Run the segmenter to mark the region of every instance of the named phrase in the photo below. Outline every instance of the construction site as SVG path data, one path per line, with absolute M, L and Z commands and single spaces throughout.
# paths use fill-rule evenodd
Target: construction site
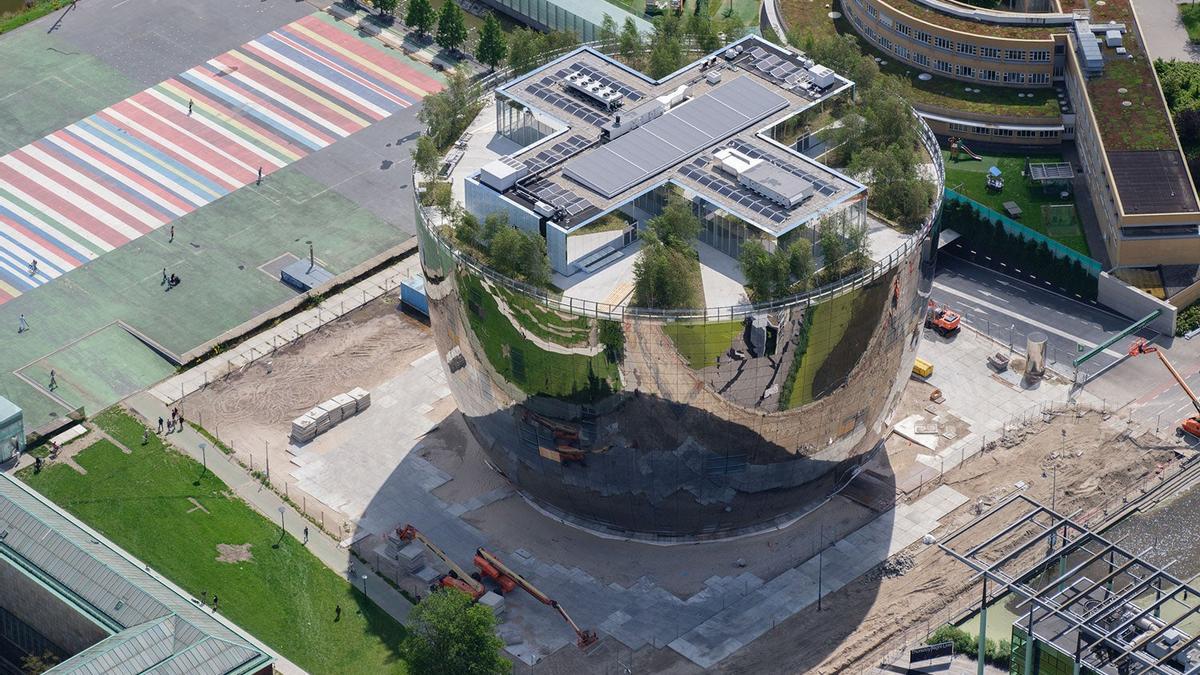
M 1050 369 L 1034 382 L 1024 376 L 1024 357 L 967 328 L 943 337 L 934 325 L 926 329 L 918 357 L 934 369 L 925 377 L 914 375 L 903 389 L 883 447 L 848 485 L 791 523 L 741 538 L 669 546 L 599 535 L 550 516 L 520 494 L 488 461 L 450 395 L 424 319 L 389 294 L 185 398 L 183 408 L 255 471 L 269 468 L 270 483 L 341 539 L 364 561 L 416 598 L 438 584 L 461 589 L 497 610 L 502 637 L 520 672 L 611 672 L 623 664 L 640 672 L 867 672 L 882 666 L 907 667 L 908 652 L 945 622 L 968 625 L 979 603 L 977 574 L 938 548 L 939 540 L 1017 494 L 1036 500 L 1097 531 L 1192 484 L 1192 452 L 1173 429 L 1146 430 Z M 371 391 L 371 406 L 300 446 L 289 441 L 290 423 L 321 401 L 357 387 Z M 1013 358 L 999 373 L 993 361 L 1005 353 Z

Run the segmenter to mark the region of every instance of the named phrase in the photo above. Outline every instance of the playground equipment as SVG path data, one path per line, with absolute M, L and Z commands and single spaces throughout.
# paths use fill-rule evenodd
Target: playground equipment
M 995 166 L 991 166 L 987 174 L 986 181 L 987 188 L 991 190 L 1002 190 L 1004 186 L 1004 180 L 1000 169 Z
M 951 158 L 954 162 L 959 160 L 959 153 L 961 152 L 971 159 L 977 161 L 982 161 L 982 157 L 970 150 L 960 138 L 955 137 L 951 137 L 950 142 Z

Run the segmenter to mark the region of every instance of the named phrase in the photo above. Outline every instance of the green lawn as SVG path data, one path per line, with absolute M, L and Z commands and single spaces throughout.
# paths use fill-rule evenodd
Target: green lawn
M 129 455 L 107 440 L 98 440 L 76 456 L 74 460 L 89 472 L 84 476 L 65 464 L 53 464 L 36 475 L 29 468 L 19 473 L 21 479 L 198 598 L 203 591 L 219 595 L 222 613 L 297 665 L 312 673 L 403 673 L 407 670 L 397 651 L 405 629 L 289 536 L 281 538 L 278 524 L 261 516 L 240 499 L 230 496 L 228 487 L 191 459 L 163 445 L 153 433 L 148 444 L 140 445 L 144 426 L 124 412 L 110 409 L 95 420 L 101 428 L 133 451 Z M 252 560 L 235 563 L 218 562 L 217 544 L 251 544 Z M 344 608 L 340 621 L 334 622 L 334 608 L 339 604 Z
M 566 346 L 579 346 L 587 343 L 591 333 L 591 321 L 585 317 L 568 317 L 546 308 L 527 297 L 502 287 L 497 287 L 498 294 L 504 299 L 513 315 L 527 331 L 545 340 Z
M 1200 42 L 1200 6 L 1193 4 L 1179 5 L 1180 17 L 1187 31 L 1189 38 L 1192 42 Z
M 665 325 L 663 330 L 671 338 L 680 354 L 687 359 L 691 368 L 698 370 L 715 364 L 717 357 L 727 352 L 731 347 L 734 340 L 743 332 L 744 324 L 740 321 L 725 322 L 693 323 L 670 323 Z
M 466 315 L 493 368 L 503 377 L 531 395 L 543 395 L 586 401 L 618 388 L 619 374 L 616 364 L 612 363 L 603 351 L 591 357 L 580 354 L 565 354 L 544 350 L 522 335 L 499 309 L 496 300 L 476 277 L 464 272 L 456 276 L 467 305 Z
M 1048 222 L 1047 215 L 1051 212 L 1042 208 L 1050 205 L 1075 204 L 1072 196 L 1063 201 L 1058 194 L 1046 194 L 1031 185 L 1021 174 L 1025 165 L 1026 155 L 982 155 L 983 161 L 965 159 L 951 160 L 948 151 L 942 151 L 946 169 L 946 186 L 1004 215 L 1003 202 L 1015 201 L 1023 212 L 1018 221 L 1026 226 L 1086 255 L 1091 254 L 1077 215 L 1065 222 Z M 986 172 L 993 165 L 1001 169 L 1006 187 L 1000 192 L 989 191 L 986 187 Z M 1029 156 L 1035 162 L 1053 162 L 1062 161 L 1061 155 Z

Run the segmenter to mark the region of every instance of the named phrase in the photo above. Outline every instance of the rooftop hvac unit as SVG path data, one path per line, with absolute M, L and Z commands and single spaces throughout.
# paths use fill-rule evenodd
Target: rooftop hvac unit
M 1120 30 L 1109 30 L 1105 32 L 1105 42 L 1108 47 L 1118 47 L 1122 46 L 1123 39 Z
M 719 71 L 710 71 L 705 75 L 706 80 L 710 85 L 714 85 L 720 82 L 721 78 L 721 75 Z
M 725 59 L 731 61 L 737 57 L 737 52 L 735 48 L 731 47 L 726 49 L 723 54 Z
M 550 218 L 554 216 L 557 210 L 551 205 L 541 201 L 536 201 L 534 204 L 534 211 L 543 217 Z
M 815 86 L 819 88 L 824 89 L 832 85 L 835 81 L 836 77 L 834 71 L 820 64 L 815 64 L 807 68 L 807 70 L 811 77 Z

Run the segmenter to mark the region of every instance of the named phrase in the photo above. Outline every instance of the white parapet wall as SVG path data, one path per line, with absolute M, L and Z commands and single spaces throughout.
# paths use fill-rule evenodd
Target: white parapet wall
M 1165 301 L 1161 300 L 1142 290 L 1129 285 L 1105 272 L 1101 272 L 1098 281 L 1098 302 L 1134 320 L 1140 319 L 1159 309 L 1162 313 L 1150 324 L 1150 328 L 1166 335 L 1174 336 L 1177 308 Z

